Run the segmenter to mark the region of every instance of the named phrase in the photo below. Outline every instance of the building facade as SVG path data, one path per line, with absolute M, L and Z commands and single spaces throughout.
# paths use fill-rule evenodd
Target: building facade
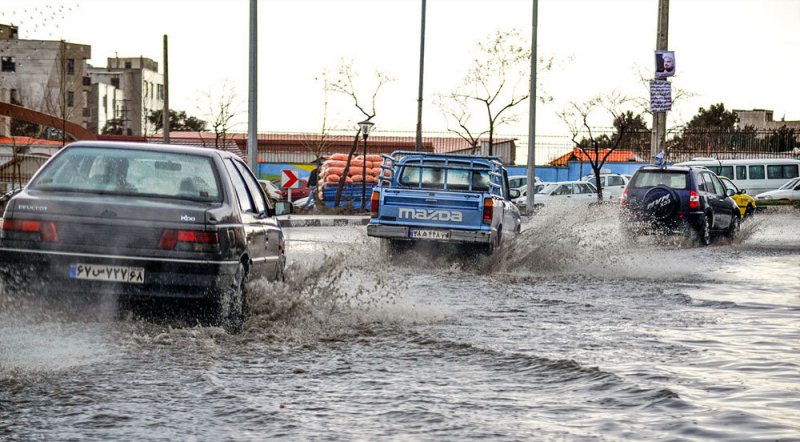
M 773 111 L 764 109 L 754 109 L 752 110 L 734 110 L 738 118 L 738 127 L 741 128 L 751 126 L 757 130 L 768 130 L 779 129 L 784 126 L 790 129 L 800 130 L 800 121 L 774 121 L 773 116 Z
M 87 75 L 87 61 L 91 56 L 91 46 L 63 41 L 33 40 L 19 40 L 17 27 L 0 24 L 0 100 L 54 116 L 87 128 L 90 119 L 89 96 L 91 85 L 90 79 Z M 0 134 L 10 134 L 10 118 L 0 116 Z
M 89 67 L 89 74 L 92 83 L 103 84 L 107 87 L 97 91 L 97 97 L 101 106 L 104 102 L 103 96 L 116 98 L 115 115 L 106 114 L 106 122 L 116 119 L 113 123 L 123 129 L 119 134 L 139 136 L 153 135 L 156 131 L 155 125 L 150 122 L 147 117 L 151 112 L 163 109 L 164 97 L 163 75 L 158 72 L 158 63 L 151 59 L 143 57 L 113 57 L 107 59 L 107 64 L 105 68 Z M 97 119 L 98 134 L 102 132 L 104 125 Z M 111 104 L 112 98 L 105 98 L 106 112 Z M 98 107 L 98 115 L 104 113 L 104 108 Z

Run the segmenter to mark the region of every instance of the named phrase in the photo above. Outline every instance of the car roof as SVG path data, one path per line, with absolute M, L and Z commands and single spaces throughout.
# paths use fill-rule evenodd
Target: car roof
M 211 148 L 198 146 L 133 142 L 109 141 L 78 141 L 69 144 L 64 147 L 79 147 L 110 148 L 128 150 L 139 150 L 152 151 L 187 154 L 210 157 L 215 155 L 225 157 L 238 157 L 232 153 Z
M 664 167 L 652 166 L 644 166 L 636 171 L 666 171 L 668 172 L 673 171 L 684 172 L 688 172 L 692 170 L 708 170 L 704 167 L 688 166 L 677 166 L 673 165 L 673 166 Z

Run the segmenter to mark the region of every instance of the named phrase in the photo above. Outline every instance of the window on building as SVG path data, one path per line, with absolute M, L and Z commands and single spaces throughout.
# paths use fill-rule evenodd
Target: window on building
M 11 56 L 2 56 L 0 59 L 0 63 L 2 66 L 2 72 L 16 72 L 15 57 Z
M 119 77 L 112 77 L 111 80 L 111 85 L 116 88 L 119 88 L 120 86 L 120 81 Z
M 108 96 L 106 95 L 104 95 L 102 101 L 102 105 L 105 112 L 107 109 L 107 102 Z
M 125 61 L 124 65 L 126 69 L 130 69 L 132 68 L 132 64 L 131 61 Z
M 20 104 L 18 96 L 17 89 L 10 89 L 10 100 L 11 104 L 19 105 Z
M 75 71 L 75 60 L 71 58 L 66 60 L 66 67 L 67 75 L 74 75 Z
M 91 86 L 91 77 L 87 76 L 84 76 L 82 80 L 82 85 L 85 86 Z
M 74 92 L 72 91 L 68 91 L 67 94 L 67 106 L 69 107 L 73 107 L 74 105 Z
M 158 84 L 157 87 L 157 98 L 161 100 L 165 99 L 164 98 L 164 85 L 160 84 Z

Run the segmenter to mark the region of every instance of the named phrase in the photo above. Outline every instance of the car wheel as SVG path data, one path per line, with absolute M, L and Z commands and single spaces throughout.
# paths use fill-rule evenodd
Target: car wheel
M 745 211 L 744 215 L 744 219 L 749 219 L 754 213 L 754 207 L 751 205 L 753 204 L 748 204 Z
M 697 228 L 697 237 L 700 245 L 704 246 L 708 246 L 711 242 L 711 222 L 708 216 L 704 216 L 700 224 Z
M 246 279 L 247 273 L 244 264 L 240 263 L 231 285 L 220 292 L 209 302 L 211 304 L 207 310 L 208 318 L 211 325 L 223 327 L 228 333 L 235 334 L 240 332 L 243 326 L 245 317 L 246 291 Z
M 735 236 L 740 229 L 740 224 L 741 220 L 737 213 L 732 218 L 731 222 L 727 231 L 726 232 L 726 236 L 731 239 L 734 239 Z

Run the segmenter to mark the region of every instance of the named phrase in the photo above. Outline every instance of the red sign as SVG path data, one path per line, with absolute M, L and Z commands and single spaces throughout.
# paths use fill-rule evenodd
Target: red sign
M 292 170 L 281 170 L 281 188 L 296 188 L 300 187 L 300 182 L 297 176 Z

